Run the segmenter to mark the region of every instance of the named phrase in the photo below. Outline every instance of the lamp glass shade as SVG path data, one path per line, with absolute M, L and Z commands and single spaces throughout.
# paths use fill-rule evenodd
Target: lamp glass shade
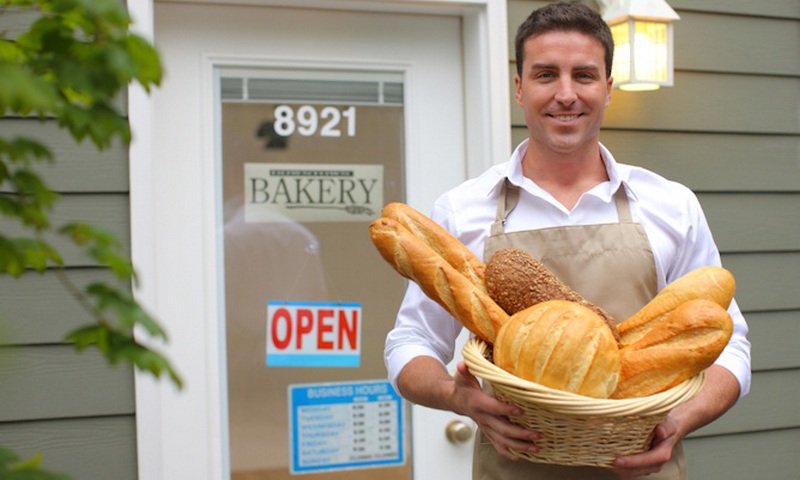
M 672 25 L 667 22 L 661 22 L 649 20 L 642 20 L 628 17 L 610 25 L 615 44 L 614 59 L 612 67 L 612 75 L 616 86 L 624 90 L 653 90 L 663 86 L 672 86 L 672 62 L 671 55 Z

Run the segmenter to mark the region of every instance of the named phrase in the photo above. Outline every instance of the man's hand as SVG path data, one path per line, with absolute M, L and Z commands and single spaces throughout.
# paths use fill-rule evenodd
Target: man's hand
M 513 460 L 520 459 L 509 452 L 509 448 L 524 451 L 536 452 L 538 449 L 533 442 L 539 438 L 539 434 L 508 421 L 508 416 L 518 416 L 524 413 L 520 407 L 506 404 L 487 394 L 483 391 L 477 378 L 469 372 L 466 364 L 462 361 L 457 366 L 457 371 L 454 377 L 455 385 L 453 396 L 453 408 L 456 413 L 468 416 L 474 420 L 482 431 L 491 442 L 500 455 Z
M 418 356 L 406 365 L 398 378 L 398 386 L 402 395 L 414 403 L 437 409 L 446 410 L 472 418 L 494 446 L 500 455 L 510 459 L 519 459 L 510 453 L 509 448 L 534 452 L 538 450 L 533 442 L 540 437 L 538 433 L 512 423 L 508 420 L 509 416 L 523 414 L 522 409 L 502 402 L 484 392 L 477 378 L 471 374 L 463 361 L 458 363 L 456 373 L 452 376 L 439 361 L 431 357 Z
M 702 391 L 694 398 L 672 410 L 665 421 L 656 427 L 654 441 L 651 449 L 640 454 L 622 457 L 616 459 L 614 469 L 620 476 L 628 478 L 658 472 L 670 458 L 674 445 L 688 434 L 720 417 L 735 404 L 739 393 L 739 384 L 735 377 L 725 368 L 717 365 L 713 365 L 706 370 L 706 382 Z
M 667 419 L 656 427 L 653 443 L 651 449 L 640 454 L 621 457 L 616 459 L 614 469 L 615 473 L 624 478 L 629 478 L 646 475 L 653 473 L 659 472 L 664 465 L 670 460 L 673 449 L 676 444 L 680 439 L 677 430 L 677 423 L 671 417 L 667 417 Z

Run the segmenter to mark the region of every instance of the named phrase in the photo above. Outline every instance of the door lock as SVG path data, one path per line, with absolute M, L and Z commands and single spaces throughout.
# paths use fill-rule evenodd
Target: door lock
M 462 444 L 468 442 L 472 436 L 472 428 L 464 422 L 460 420 L 453 420 L 447 424 L 445 431 L 448 441 L 454 444 Z

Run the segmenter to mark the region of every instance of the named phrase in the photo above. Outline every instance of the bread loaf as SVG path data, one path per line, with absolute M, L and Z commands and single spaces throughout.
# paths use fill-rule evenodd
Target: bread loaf
M 487 292 L 508 314 L 512 315 L 540 302 L 551 300 L 565 300 L 577 303 L 593 311 L 602 318 L 612 333 L 615 339 L 619 340 L 616 323 L 604 310 L 588 301 L 561 281 L 540 262 L 523 250 L 511 248 L 496 251 L 486 264 L 485 281 Z
M 677 308 L 687 301 L 694 299 L 705 299 L 713 301 L 725 309 L 729 306 L 735 291 L 735 280 L 732 274 L 724 268 L 715 266 L 708 266 L 698 268 L 679 278 L 668 285 L 640 310 L 617 326 L 620 336 L 620 343 L 623 347 L 632 344 L 643 337 L 652 329 L 665 319 Z
M 604 322 L 595 312 L 574 302 L 563 300 L 551 300 L 542 302 L 512 315 L 498 333 L 494 349 L 494 361 L 497 366 L 521 378 L 552 388 L 597 398 L 608 398 L 616 388 L 620 367 L 619 350 L 616 341 Z
M 372 241 L 384 259 L 401 275 L 417 283 L 425 294 L 444 308 L 469 330 L 478 337 L 490 344 L 495 344 L 496 333 L 509 317 L 488 295 L 454 267 L 442 256 L 397 221 L 389 218 L 382 217 L 372 222 L 369 229 Z
M 485 291 L 484 280 L 485 264 L 462 243 L 446 230 L 424 214 L 405 204 L 397 202 L 386 204 L 382 211 L 383 217 L 390 218 L 397 221 L 446 260 L 449 264 L 465 276 L 480 289 Z
M 732 334 L 733 326 L 731 318 L 726 309 L 713 301 L 705 299 L 694 299 L 683 303 L 639 340 L 621 349 L 620 354 L 621 367 L 619 381 L 612 398 L 627 398 L 647 396 L 669 389 L 696 375 L 711 365 L 719 356 L 727 344 Z

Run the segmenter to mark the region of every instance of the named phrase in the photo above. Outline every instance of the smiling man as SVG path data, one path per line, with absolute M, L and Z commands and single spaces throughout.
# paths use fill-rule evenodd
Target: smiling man
M 613 41 L 607 25 L 596 12 L 581 4 L 556 2 L 533 12 L 517 31 L 515 97 L 524 114 L 530 136 L 515 149 L 510 160 L 443 194 L 435 204 L 431 216 L 486 262 L 498 249 L 513 247 L 525 249 L 580 294 L 621 321 L 635 313 L 669 283 L 692 270 L 707 265 L 721 265 L 721 258 L 697 199 L 689 189 L 644 169 L 618 163 L 598 139 L 604 113 L 611 101 Z M 401 394 L 412 402 L 472 417 L 479 427 L 473 464 L 473 479 L 615 479 L 620 478 L 687 479 L 681 438 L 719 417 L 750 389 L 750 345 L 746 337 L 748 327 L 734 299 L 728 310 L 734 322 L 734 334 L 718 361 L 707 370 L 707 384 L 697 397 L 674 410 L 656 430 L 652 449 L 641 454 L 618 459 L 614 469 L 542 465 L 516 459 L 508 448 L 535 451 L 539 433 L 512 424 L 506 417 L 522 413 L 518 407 L 502 403 L 486 392 L 461 362 L 455 375 L 450 376 L 444 365 L 451 360 L 461 325 L 410 282 L 394 328 L 387 336 L 385 358 L 389 376 Z

